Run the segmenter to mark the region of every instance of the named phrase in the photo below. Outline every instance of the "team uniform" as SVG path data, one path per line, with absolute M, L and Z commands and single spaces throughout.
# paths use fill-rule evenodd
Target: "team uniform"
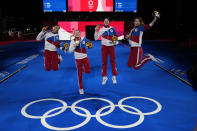
M 61 59 L 61 57 L 60 59 L 57 52 L 57 48 L 60 48 L 60 45 L 58 41 L 59 41 L 59 35 L 56 33 L 51 32 L 53 31 L 50 31 L 46 32 L 40 32 L 37 37 L 36 40 L 40 40 L 45 39 L 44 56 L 44 62 L 45 68 L 48 72 L 49 71 L 52 69 L 56 71 L 57 70 L 58 70 Z
M 102 46 L 101 50 L 102 54 L 102 76 L 105 77 L 107 76 L 107 57 L 110 56 L 110 61 L 112 69 L 112 72 L 113 76 L 117 76 L 117 72 L 115 58 L 115 49 L 113 41 L 112 43 L 112 38 L 113 36 L 117 36 L 117 33 L 114 27 L 109 26 L 107 26 L 102 27 L 99 31 L 94 33 L 95 40 L 98 40 L 101 35 L 101 40 Z
M 152 26 L 152 24 L 148 24 L 150 25 L 140 26 L 137 27 L 132 29 L 130 33 L 129 43 L 131 47 L 130 48 L 130 54 L 128 62 L 128 67 L 132 67 L 136 70 L 140 69 L 143 65 L 149 61 L 151 61 L 153 58 L 153 56 L 149 54 L 142 58 L 143 52 L 143 50 L 141 46 L 142 44 L 142 39 L 144 31 L 150 29 Z
M 74 52 L 75 62 L 76 60 L 76 65 L 78 73 L 78 80 L 79 88 L 82 89 L 83 89 L 82 76 L 83 73 L 90 73 L 91 71 L 89 60 L 86 52 L 86 43 L 91 41 L 87 40 L 89 39 L 83 38 L 76 38 L 72 40 L 71 41 L 70 46 L 69 49 L 70 54 L 72 52 Z M 74 46 L 76 41 L 79 41 L 79 45 L 76 47 Z

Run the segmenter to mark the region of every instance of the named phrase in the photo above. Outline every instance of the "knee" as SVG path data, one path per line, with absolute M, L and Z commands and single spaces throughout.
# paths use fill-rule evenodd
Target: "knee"
M 128 63 L 128 67 L 133 67 L 135 64 L 133 62 L 129 61 Z
M 137 64 L 136 63 L 132 61 L 128 61 L 128 67 L 133 67 Z

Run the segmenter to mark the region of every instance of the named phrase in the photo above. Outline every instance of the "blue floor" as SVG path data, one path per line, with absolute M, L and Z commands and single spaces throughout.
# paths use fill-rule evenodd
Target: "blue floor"
M 112 85 L 111 65 L 108 66 L 108 80 L 105 86 L 101 85 L 102 78 L 101 75 L 101 51 L 100 42 L 94 42 L 94 48 L 87 50 L 91 66 L 91 73 L 83 76 L 83 80 L 85 91 L 85 95 L 81 96 L 78 92 L 78 86 L 77 73 L 73 54 L 64 54 L 60 52 L 64 60 L 57 71 L 45 72 L 43 62 L 43 43 L 39 42 L 24 42 L 0 47 L 0 72 L 1 74 L 0 79 L 4 78 L 11 73 L 27 64 L 27 67 L 12 77 L 0 84 L 0 131 L 11 131 L 15 130 L 22 131 L 41 131 L 73 129 L 79 131 L 86 131 L 90 130 L 101 131 L 115 131 L 121 129 L 125 131 L 192 131 L 197 121 L 197 94 L 186 84 L 157 67 L 152 61 L 148 63 L 138 71 L 127 67 L 127 63 L 129 55 L 129 49 L 120 45 L 116 47 L 116 59 L 118 74 L 117 78 L 118 84 Z M 143 47 L 145 53 L 151 53 L 166 62 L 162 64 L 167 68 L 171 65 L 178 67 L 181 66 L 186 70 L 189 66 L 188 61 L 186 64 L 180 63 L 179 58 L 183 55 L 175 53 L 177 57 L 158 41 L 145 41 Z M 25 108 L 27 104 L 37 100 L 43 99 L 47 99 L 33 104 Z M 124 99 L 129 98 L 122 103 L 123 111 L 119 102 Z M 71 107 L 75 107 L 78 113 L 71 111 Z M 82 100 L 75 106 L 72 104 L 80 100 Z M 67 109 L 62 104 L 67 103 Z M 90 100 L 83 100 L 81 99 L 90 98 Z M 110 107 L 108 102 L 112 102 Z

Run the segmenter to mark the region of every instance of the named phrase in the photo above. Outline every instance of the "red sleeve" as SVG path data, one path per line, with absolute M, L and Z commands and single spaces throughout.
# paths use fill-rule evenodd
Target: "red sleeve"
M 152 27 L 148 24 L 147 23 L 144 27 L 145 30 L 150 29 Z
M 60 48 L 60 44 L 58 42 L 54 42 L 51 40 L 46 40 L 51 44 L 52 44 L 58 48 Z

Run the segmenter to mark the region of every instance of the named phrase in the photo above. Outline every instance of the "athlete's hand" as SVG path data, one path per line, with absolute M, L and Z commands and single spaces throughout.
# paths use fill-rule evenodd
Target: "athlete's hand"
M 74 46 L 77 47 L 79 45 L 79 41 L 76 41 Z
M 95 28 L 95 31 L 97 31 L 100 25 L 99 23 Z
M 46 26 L 42 28 L 42 32 L 46 32 L 49 27 L 50 26 Z
M 125 39 L 126 38 L 127 40 L 130 36 L 131 35 L 126 35 Z
M 76 37 L 73 35 L 72 35 L 70 36 L 70 40 L 72 40 Z

